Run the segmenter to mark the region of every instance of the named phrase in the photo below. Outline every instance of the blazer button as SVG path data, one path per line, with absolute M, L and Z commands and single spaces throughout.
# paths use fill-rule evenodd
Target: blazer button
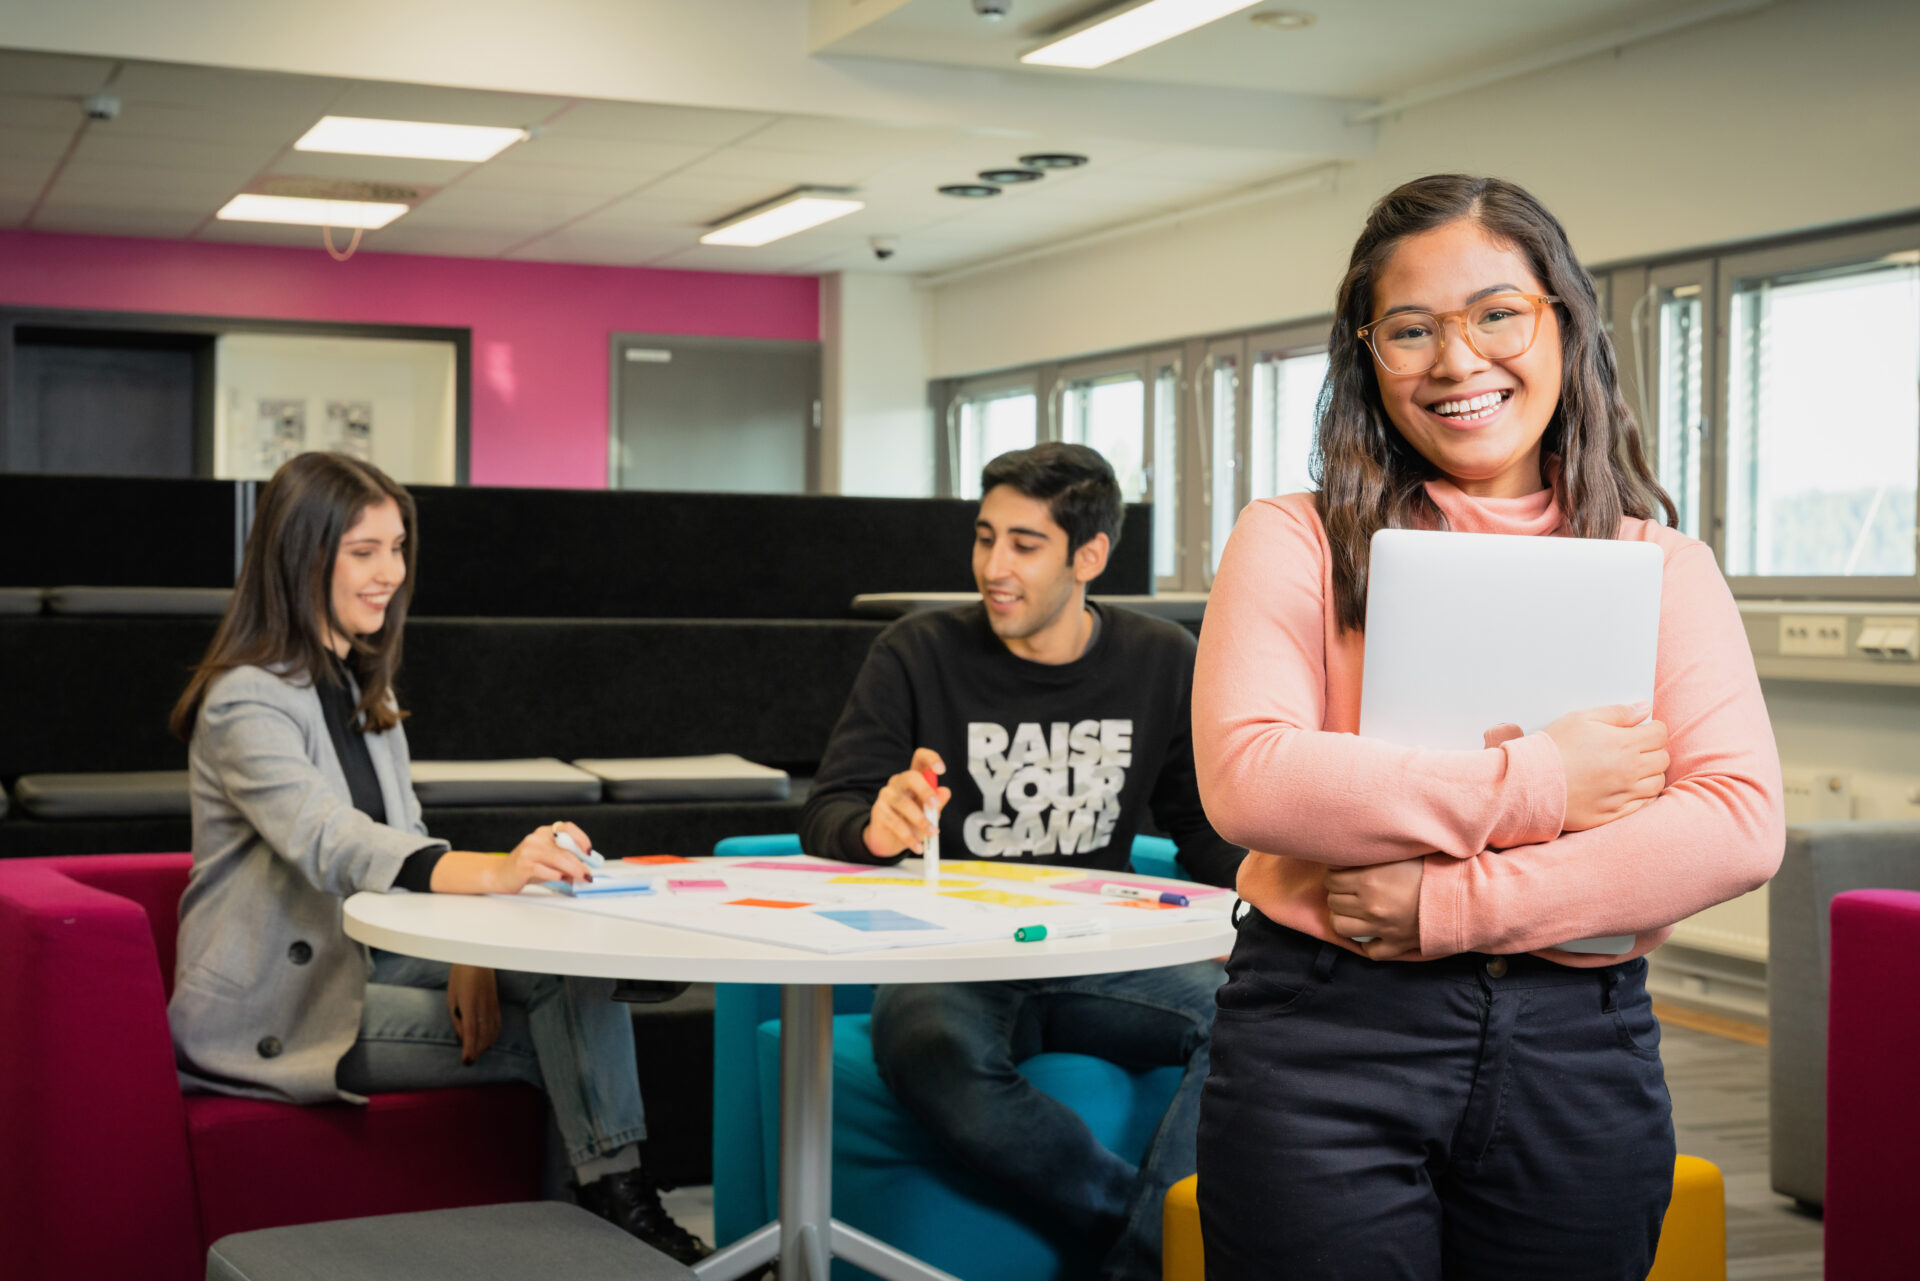
M 306 941 L 295 941 L 288 949 L 288 958 L 294 965 L 305 965 L 312 959 L 312 948 Z
M 271 1036 L 261 1038 L 256 1047 L 259 1056 L 265 1059 L 271 1059 L 277 1057 L 282 1051 L 282 1043 L 278 1038 Z

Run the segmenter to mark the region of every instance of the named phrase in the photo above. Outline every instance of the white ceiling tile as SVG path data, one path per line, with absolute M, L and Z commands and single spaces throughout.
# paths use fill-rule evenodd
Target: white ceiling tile
M 424 228 L 409 226 L 409 215 L 382 229 L 369 232 L 363 242 L 363 249 L 372 251 L 445 256 L 490 258 L 497 257 L 525 237 L 521 231 L 445 228 Z
M 58 132 L 70 135 L 85 119 L 78 98 L 26 96 L 0 92 L 0 129 L 13 129 Z
M 22 226 L 27 215 L 33 205 L 33 199 L 0 196 L 0 228 L 16 228 Z
M 655 259 L 648 265 L 676 270 L 713 271 L 766 274 L 797 274 L 801 263 L 818 260 L 818 252 L 780 252 L 770 246 L 757 249 L 744 249 L 722 246 L 696 245 Z
M 35 160 L 56 161 L 65 154 L 72 141 L 72 133 L 65 133 L 0 127 L 0 163 L 10 166 L 20 161 Z
M 4 85 L 8 94 L 67 96 L 84 96 L 98 91 L 112 73 L 113 61 L 105 59 L 0 50 L 0 85 Z
M 318 113 L 301 108 L 264 107 L 223 109 L 127 102 L 117 120 L 89 127 L 118 135 L 228 144 L 261 143 L 289 145 L 318 119 Z
M 214 171 L 226 174 L 255 172 L 274 158 L 280 148 L 272 143 L 233 144 L 130 137 L 105 130 L 89 129 L 81 136 L 73 154 L 75 164 Z
M 546 132 L 509 148 L 487 164 L 489 168 L 497 166 L 535 168 L 551 166 L 573 168 L 601 168 L 640 173 L 664 173 L 682 167 L 710 154 L 714 148 L 706 144 L 657 142 L 620 138 L 574 137 Z
M 127 105 L 145 104 L 230 112 L 259 109 L 274 113 L 322 113 L 348 82 L 286 74 L 127 61 L 111 91 Z
M 572 227 L 553 234 L 543 236 L 515 249 L 510 256 L 515 259 L 547 261 L 596 263 L 608 265 L 640 265 L 697 243 L 697 231 L 690 229 L 681 231 L 634 228 L 622 233 L 582 230 Z
M 640 142 L 722 145 L 743 139 L 777 120 L 777 115 L 653 104 L 595 101 L 580 101 L 546 127 L 547 134 L 558 137 L 585 137 Z
M 690 175 L 672 175 L 596 213 L 595 218 L 610 223 L 629 223 L 683 225 L 706 225 L 732 213 L 784 194 L 786 185 L 754 179 L 697 177 Z
M 185 237 L 207 216 L 204 212 L 163 208 L 153 205 L 134 206 L 77 202 L 55 202 L 50 200 L 39 209 L 32 222 L 33 230 L 112 235 L 175 238 Z
M 221 203 L 245 186 L 251 175 L 247 170 L 195 170 L 107 164 L 75 160 L 66 165 L 55 184 L 55 196 L 83 192 L 133 201 L 151 198 L 182 198 Z
M 857 186 L 888 166 L 890 158 L 883 154 L 852 154 L 806 153 L 741 146 L 735 146 L 718 151 L 688 166 L 683 172 L 692 177 L 753 178 L 790 186 Z
M 573 168 L 548 165 L 505 166 L 496 161 L 477 168 L 460 182 L 460 189 L 468 191 L 561 192 L 572 195 L 608 198 L 634 191 L 659 174 L 637 173 L 615 168 Z
M 787 116 L 754 135 L 752 143 L 755 148 L 811 153 L 866 155 L 876 154 L 904 158 L 948 147 L 963 136 L 954 130 L 895 127 L 876 123 L 807 116 Z
M 476 168 L 468 162 L 349 155 L 288 150 L 274 160 L 269 171 L 276 175 L 383 183 L 436 189 L 447 185 Z
M 437 194 L 421 204 L 415 215 L 423 224 L 500 229 L 524 227 L 528 234 L 548 229 L 590 212 L 604 202 L 605 197 L 554 192 L 522 192 L 469 190 L 463 185 Z
M 37 198 L 55 172 L 57 161 L 46 159 L 29 160 L 8 158 L 0 166 L 0 198 Z
M 364 82 L 352 85 L 328 107 L 328 114 L 374 118 L 528 128 L 541 123 L 568 104 L 563 98 L 442 88 L 435 86 Z

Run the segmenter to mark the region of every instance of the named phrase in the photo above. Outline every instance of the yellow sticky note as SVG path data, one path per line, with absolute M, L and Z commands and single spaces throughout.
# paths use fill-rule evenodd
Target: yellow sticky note
M 1008 907 L 1046 907 L 1061 906 L 1058 901 L 1017 893 L 984 888 L 958 891 L 942 891 L 942 896 Z
M 891 876 L 849 875 L 829 878 L 829 884 L 848 884 L 902 886 L 920 888 L 924 887 L 924 879 L 920 877 Z M 957 878 L 949 878 L 943 875 L 939 879 L 940 886 L 958 888 L 978 886 L 980 881 Z
M 1026 881 L 1040 881 L 1061 878 L 1074 878 L 1085 874 L 1082 869 L 1066 868 L 1009 862 L 942 860 L 943 871 L 950 868 L 969 875 Z

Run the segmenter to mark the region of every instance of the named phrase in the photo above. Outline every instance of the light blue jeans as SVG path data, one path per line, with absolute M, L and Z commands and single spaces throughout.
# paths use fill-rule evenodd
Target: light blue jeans
M 515 1082 L 530 1084 L 546 1092 L 567 1162 L 576 1168 L 646 1137 L 629 1009 L 611 999 L 614 980 L 566 977 L 497 971 L 502 1029 L 495 1043 L 470 1066 L 462 1063 L 460 1040 L 447 1007 L 448 964 L 375 950 L 358 1041 L 336 1067 L 338 1086 L 358 1094 Z

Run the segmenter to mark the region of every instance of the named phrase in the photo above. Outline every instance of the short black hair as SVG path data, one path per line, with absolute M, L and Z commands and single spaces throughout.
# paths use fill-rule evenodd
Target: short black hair
M 983 495 L 1004 484 L 1026 496 L 1047 502 L 1053 520 L 1067 533 L 1069 558 L 1098 534 L 1107 534 L 1111 550 L 1119 545 L 1123 512 L 1122 495 L 1112 467 L 1098 451 L 1084 445 L 1053 441 L 999 455 L 982 470 L 981 491 Z

